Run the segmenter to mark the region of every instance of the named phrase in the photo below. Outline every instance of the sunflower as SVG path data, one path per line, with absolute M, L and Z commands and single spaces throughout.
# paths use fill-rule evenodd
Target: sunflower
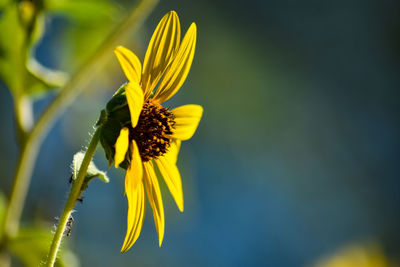
M 128 201 L 127 230 L 121 252 L 127 251 L 139 237 L 144 220 L 145 210 L 145 191 L 152 210 L 160 247 L 163 240 L 165 224 L 163 203 L 155 168 L 158 169 L 177 205 L 180 211 L 183 212 L 184 206 L 181 177 L 176 163 L 181 141 L 191 139 L 199 123 L 204 109 L 198 105 L 184 105 L 171 110 L 160 105 L 171 98 L 180 88 L 188 75 L 194 55 L 196 40 L 196 24 L 192 23 L 182 40 L 180 36 L 181 31 L 178 15 L 172 11 L 165 15 L 159 23 L 152 36 L 144 58 L 143 67 L 137 56 L 128 49 L 119 45 L 114 51 L 121 66 L 129 82 L 115 94 L 123 97 L 129 109 L 120 109 L 129 114 L 129 120 L 118 120 L 119 134 L 111 154 L 116 166 L 126 169 L 125 184 L 125 191 Z

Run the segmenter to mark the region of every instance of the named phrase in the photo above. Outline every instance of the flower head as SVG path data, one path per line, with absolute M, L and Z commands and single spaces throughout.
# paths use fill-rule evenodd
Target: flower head
M 196 39 L 196 25 L 192 23 L 182 40 L 180 36 L 180 23 L 176 13 L 172 10 L 162 18 L 151 38 L 144 60 L 143 67 L 137 56 L 126 48 L 120 46 L 115 49 L 115 53 L 122 68 L 129 82 L 121 87 L 109 102 L 100 120 L 103 128 L 100 138 L 110 164 L 114 161 L 116 167 L 126 168 L 125 189 L 128 201 L 127 232 L 121 252 L 125 252 L 132 246 L 139 236 L 143 224 L 145 211 L 145 191 L 152 210 L 160 247 L 164 236 L 164 211 L 161 194 L 155 168 L 157 167 L 163 178 L 180 211 L 183 211 L 183 197 L 181 177 L 176 163 L 181 141 L 190 139 L 194 133 L 201 118 L 203 110 L 200 105 L 185 105 L 171 110 L 160 105 L 165 101 L 172 97 L 180 88 L 188 75 L 194 55 Z

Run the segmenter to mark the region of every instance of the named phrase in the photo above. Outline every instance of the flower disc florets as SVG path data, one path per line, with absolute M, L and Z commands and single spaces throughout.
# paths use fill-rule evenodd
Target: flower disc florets
M 197 31 L 196 25 L 192 23 L 182 40 L 179 19 L 175 11 L 170 11 L 162 18 L 151 38 L 143 62 L 130 50 L 122 46 L 115 47 L 114 52 L 128 81 L 113 96 L 102 111 L 96 126 L 100 128 L 100 141 L 105 151 L 109 164 L 126 170 L 125 183 L 125 191 L 128 202 L 127 231 L 121 252 L 125 252 L 135 243 L 139 236 L 142 228 L 145 215 L 146 205 L 145 201 L 146 195 L 152 210 L 160 247 L 163 239 L 165 227 L 164 210 L 160 187 L 158 179 L 162 177 L 180 211 L 183 212 L 184 207 L 181 176 L 176 164 L 181 142 L 190 139 L 193 135 L 199 123 L 203 113 L 203 107 L 194 104 L 180 106 L 170 110 L 160 105 L 176 94 L 183 84 L 189 72 L 193 59 L 196 45 Z
M 130 115 L 125 94 L 126 83 L 117 92 L 107 104 L 106 109 L 103 110 L 97 123 L 97 126 L 102 126 L 100 140 L 105 152 L 110 165 L 112 164 L 115 154 L 115 143 L 122 128 L 129 128 L 129 141 L 135 140 L 138 147 L 140 156 L 143 162 L 149 161 L 162 155 L 167 152 L 170 146 L 171 138 L 175 124 L 175 118 L 172 112 L 168 109 L 149 99 L 144 102 L 137 124 L 134 128 L 132 128 Z M 131 160 L 130 153 L 127 153 L 125 161 L 120 164 L 121 168 L 127 169 Z
M 149 100 L 144 103 L 136 128 L 129 127 L 129 138 L 135 140 L 138 146 L 140 155 L 143 161 L 145 162 L 162 155 L 167 152 L 170 144 L 170 136 L 172 133 L 172 129 L 175 123 L 173 114 L 167 109 L 158 104 L 154 104 Z

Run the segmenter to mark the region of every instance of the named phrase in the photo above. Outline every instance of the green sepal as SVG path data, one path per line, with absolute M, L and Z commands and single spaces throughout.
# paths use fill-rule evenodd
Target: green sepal
M 87 172 L 83 183 L 81 188 L 81 192 L 83 192 L 87 189 L 89 182 L 95 178 L 98 178 L 104 182 L 107 183 L 109 182 L 109 179 L 105 172 L 102 171 L 97 168 L 95 164 L 91 161 L 87 170 Z M 76 180 L 80 169 L 81 164 L 83 160 L 85 153 L 81 151 L 74 155 L 72 165 L 72 181 Z
M 127 103 L 125 89 L 127 84 L 123 84 L 112 97 L 106 105 L 106 109 L 102 110 L 99 118 L 97 122 L 96 126 L 101 126 L 100 138 L 100 142 L 105 152 L 106 157 L 110 168 L 114 160 L 115 152 L 115 144 L 120 132 L 123 127 L 129 127 L 131 123 L 129 108 Z M 129 160 L 126 160 L 120 164 L 120 167 L 126 169 L 128 165 Z
M 107 121 L 106 123 L 102 125 L 100 135 L 100 142 L 104 150 L 110 167 L 113 162 L 115 153 L 115 143 L 119 135 L 119 133 L 122 127 L 118 120 L 108 117 Z
M 125 89 L 127 84 L 126 83 L 121 86 L 108 102 L 106 105 L 106 111 L 109 113 L 111 113 L 125 106 L 127 106 L 127 103 Z
M 103 110 L 101 110 L 99 119 L 97 121 L 95 125 L 97 127 L 98 127 L 106 123 L 108 119 L 108 114 L 104 108 Z

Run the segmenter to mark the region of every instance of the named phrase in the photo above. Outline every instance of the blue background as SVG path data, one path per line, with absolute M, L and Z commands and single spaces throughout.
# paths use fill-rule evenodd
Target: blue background
M 399 161 L 399 114 L 400 5 L 398 1 L 261 1 L 185 1 L 174 0 L 161 2 L 135 37 L 122 44 L 134 50 L 142 61 L 151 34 L 162 15 L 171 10 L 177 10 L 184 32 L 193 20 L 198 25 L 198 40 L 194 62 L 187 81 L 179 92 L 166 106 L 173 107 L 188 103 L 201 104 L 205 111 L 197 132 L 192 139 L 183 144 L 178 164 L 182 174 L 185 200 L 185 212 L 180 214 L 164 184 L 162 190 L 166 211 L 166 232 L 163 245 L 159 248 L 149 205 L 142 234 L 131 250 L 122 256 L 119 252 L 125 234 L 127 205 L 123 187 L 124 172 L 112 168 L 107 171 L 111 179 L 109 185 L 95 180 L 85 193 L 83 204 L 77 204 L 73 231 L 67 242 L 85 266 L 304 266 L 349 244 L 371 242 L 380 244 L 388 258 L 399 258 L 400 186 L 398 171 Z M 60 214 L 69 189 L 70 163 L 75 152 L 85 147 L 100 111 L 113 93 L 125 80 L 115 58 L 111 58 L 105 70 L 91 82 L 90 87 L 59 119 L 46 138 L 41 148 L 23 216 L 25 224 L 46 220 L 51 225 L 56 223 L 55 217 Z M 0 112 L 2 127 L 0 142 L 1 188 L 8 193 L 17 155 L 14 127 L 12 98 L 3 85 L 0 91 Z M 55 17 L 47 21 L 47 32 L 37 50 L 37 56 L 44 65 L 64 69 L 62 53 L 66 49 L 60 41 L 61 34 L 69 25 L 68 20 Z M 96 164 L 103 169 L 107 168 L 103 150 L 99 146 L 95 159 Z M 35 102 L 35 111 L 38 115 L 53 97 L 49 97 Z M 133 6 L 127 2 L 121 6 Z

